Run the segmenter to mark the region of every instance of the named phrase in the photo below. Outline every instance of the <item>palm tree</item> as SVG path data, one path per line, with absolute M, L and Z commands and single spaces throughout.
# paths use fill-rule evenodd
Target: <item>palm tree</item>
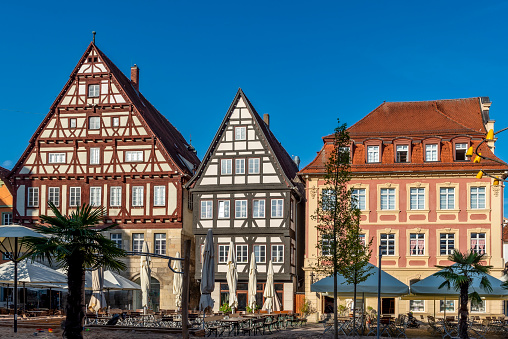
M 438 287 L 441 288 L 445 286 L 449 289 L 452 284 L 454 289 L 460 291 L 459 328 L 459 336 L 463 339 L 468 339 L 468 300 L 470 300 L 480 303 L 481 301 L 480 295 L 475 291 L 469 293 L 469 288 L 473 277 L 477 276 L 481 277 L 480 284 L 480 288 L 491 293 L 492 289 L 491 285 L 486 275 L 489 273 L 492 266 L 487 266 L 482 264 L 485 254 L 479 254 L 473 251 L 463 253 L 455 249 L 453 253 L 447 258 L 456 264 L 449 266 L 435 266 L 443 270 L 433 274 L 435 276 L 444 278 L 446 280 Z
M 41 259 L 50 262 L 56 261 L 58 265 L 67 269 L 68 291 L 64 337 L 69 338 L 83 338 L 82 333 L 85 310 L 84 299 L 85 277 L 85 269 L 100 267 L 117 271 L 125 270 L 125 264 L 119 258 L 125 256 L 125 251 L 117 247 L 115 243 L 102 234 L 118 225 L 114 224 L 107 226 L 96 226 L 102 222 L 106 211 L 103 207 L 93 209 L 90 205 L 84 204 L 67 216 L 62 215 L 52 202 L 47 203 L 55 216 L 41 215 L 42 224 L 34 227 L 38 232 L 47 236 L 43 238 L 26 237 L 24 241 L 34 251 L 33 258 Z

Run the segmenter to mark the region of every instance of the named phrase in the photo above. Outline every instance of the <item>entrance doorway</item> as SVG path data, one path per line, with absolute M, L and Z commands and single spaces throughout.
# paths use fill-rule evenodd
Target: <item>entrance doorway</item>
M 395 298 L 382 298 L 381 309 L 381 314 L 395 314 Z

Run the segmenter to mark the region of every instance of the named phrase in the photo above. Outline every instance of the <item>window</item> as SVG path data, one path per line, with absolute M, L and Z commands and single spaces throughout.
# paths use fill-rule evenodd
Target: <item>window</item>
M 122 234 L 120 233 L 113 233 L 109 235 L 112 242 L 113 241 L 118 248 L 122 248 Z
M 330 189 L 326 189 L 322 190 L 322 210 L 326 211 L 329 210 L 333 210 L 335 207 L 336 198 L 334 190 Z
M 157 233 L 156 232 L 154 242 L 155 240 L 155 254 L 165 255 L 166 253 L 166 234 L 161 233 Z
M 248 173 L 251 174 L 259 174 L 260 172 L 260 159 L 258 158 L 250 158 L 248 161 Z
M 429 144 L 425 145 L 425 161 L 438 161 L 438 148 L 437 150 L 438 145 L 436 144 Z
M 364 189 L 352 189 L 352 206 L 361 210 L 366 210 L 366 190 Z
M 413 210 L 421 210 L 425 209 L 425 189 L 423 188 L 410 188 L 410 209 Z
M 350 154 L 350 147 L 339 147 L 339 153 L 340 159 L 339 157 L 340 163 L 348 163 L 351 161 Z
M 236 249 L 237 261 L 239 263 L 247 263 L 248 261 L 248 245 L 236 245 Z
M 133 252 L 142 252 L 143 245 L 144 239 L 144 234 L 140 234 L 136 233 L 134 235 L 133 233 L 132 243 L 133 241 L 132 248 Z
M 484 233 L 471 233 L 471 251 L 476 253 L 479 254 L 485 254 L 486 252 L 486 234 Z
M 218 218 L 229 218 L 230 216 L 230 201 L 228 200 L 219 200 L 218 203 Z
M 381 197 L 380 202 L 381 206 L 381 210 L 395 210 L 395 188 L 381 188 Z
M 143 206 L 144 187 L 142 186 L 133 186 L 132 189 L 132 206 Z
M 410 300 L 410 311 L 413 312 L 424 312 L 424 301 L 422 300 Z
M 364 247 L 367 246 L 366 241 L 366 235 L 364 234 L 359 234 L 359 237 L 360 241 Z
M 265 216 L 265 200 L 263 199 L 257 199 L 253 200 L 253 217 L 256 218 L 264 218 Z
M 121 206 L 121 203 L 122 187 L 111 187 L 110 190 L 110 206 Z
M 466 143 L 456 143 L 455 146 L 455 160 L 458 161 L 462 161 L 467 160 L 466 157 L 466 153 L 468 148 L 468 144 Z
M 28 190 L 28 207 L 38 207 L 39 205 L 39 188 L 37 187 L 29 187 Z
M 90 84 L 92 85 L 88 85 L 88 97 L 92 97 L 91 98 L 95 97 L 99 97 L 100 93 L 100 85 L 98 84 Z
M 321 241 L 321 248 L 322 256 L 329 256 L 333 254 L 333 235 L 329 234 L 322 234 Z
M 97 130 L 100 129 L 100 117 L 99 117 L 93 116 L 95 117 L 89 117 L 89 129 L 93 130 Z
M 246 218 L 247 216 L 247 201 L 245 200 L 236 200 L 235 203 L 235 218 Z
M 244 126 L 240 126 L 242 127 L 236 127 L 235 130 L 235 140 L 246 140 L 246 127 Z
M 101 204 L 101 191 L 102 191 L 101 187 L 90 187 L 90 205 L 93 206 L 100 206 Z
M 125 162 L 139 162 L 143 161 L 143 151 L 126 151 L 125 154 Z
M 265 263 L 266 261 L 266 245 L 254 245 L 254 251 L 256 263 Z
M 119 117 L 113 117 L 112 120 L 112 126 L 115 127 L 119 127 L 120 124 Z
M 272 245 L 271 257 L 272 263 L 283 263 L 284 261 L 284 245 Z
M 70 187 L 69 200 L 69 205 L 72 206 L 80 206 L 81 204 L 81 188 L 79 187 Z
M 408 156 L 408 152 L 409 146 L 407 145 L 397 145 L 396 148 L 396 162 L 408 162 L 409 158 Z
M 204 200 L 206 201 L 201 201 L 201 219 L 211 219 L 213 216 L 213 202 L 210 200 Z
M 232 159 L 221 159 L 221 174 L 224 175 L 228 175 L 232 174 Z
M 470 204 L 471 209 L 484 209 L 486 206 L 486 188 L 484 187 L 471 187 L 470 190 Z
M 440 236 L 440 255 L 448 255 L 452 254 L 455 247 L 454 242 L 454 234 L 452 233 L 441 233 Z
M 454 308 L 455 302 L 454 300 L 440 300 L 440 312 L 442 313 L 446 311 L 447 312 L 454 312 L 455 310 L 455 306 Z
M 66 161 L 66 154 L 64 153 L 49 153 L 49 157 L 48 162 L 51 163 L 65 163 Z
M 166 204 L 165 200 L 166 192 L 166 187 L 164 186 L 154 186 L 154 206 L 165 206 Z
M 479 312 L 484 313 L 486 312 L 485 301 L 486 300 L 482 300 L 479 302 L 477 302 L 473 300 L 471 300 L 471 312 Z
M 236 163 L 235 168 L 235 173 L 238 174 L 245 174 L 245 159 L 236 159 L 235 162 Z
M 425 234 L 411 233 L 410 236 L 410 255 L 415 256 L 419 256 L 424 255 L 425 249 Z
M 13 214 L 11 213 L 2 213 L 2 225 L 11 225 L 13 222 Z
M 271 202 L 271 217 L 274 218 L 282 218 L 283 216 L 283 199 L 272 199 Z
M 367 146 L 367 162 L 370 163 L 374 163 L 379 162 L 379 146 Z
M 380 234 L 380 239 L 381 239 L 380 243 L 381 247 L 381 251 L 382 255 L 395 255 L 395 234 L 390 233 L 392 234 Z
M 440 209 L 454 209 L 455 207 L 455 203 L 454 188 L 440 188 Z
M 75 118 L 71 118 L 70 120 L 69 118 L 70 124 L 69 123 L 70 127 L 71 128 L 76 128 L 77 124 L 77 122 Z
M 58 187 L 49 187 L 48 190 L 48 202 L 52 202 L 55 206 L 59 206 L 60 196 L 60 188 Z
M 90 154 L 89 163 L 92 164 L 100 164 L 100 148 L 90 148 Z
M 218 262 L 221 263 L 227 263 L 228 254 L 229 250 L 229 245 L 219 245 L 219 255 Z

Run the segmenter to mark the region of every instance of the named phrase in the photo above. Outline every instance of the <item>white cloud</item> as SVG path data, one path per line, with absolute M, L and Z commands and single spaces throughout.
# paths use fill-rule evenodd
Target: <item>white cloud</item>
M 2 162 L 1 167 L 3 167 L 10 170 L 11 168 L 12 170 L 13 162 L 10 160 L 4 160 L 6 161 Z

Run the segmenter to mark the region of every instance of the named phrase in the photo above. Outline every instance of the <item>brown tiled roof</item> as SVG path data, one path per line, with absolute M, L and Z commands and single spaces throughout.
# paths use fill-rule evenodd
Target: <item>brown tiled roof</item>
M 503 228 L 503 240 L 504 242 L 508 242 L 508 225 L 504 225 Z

